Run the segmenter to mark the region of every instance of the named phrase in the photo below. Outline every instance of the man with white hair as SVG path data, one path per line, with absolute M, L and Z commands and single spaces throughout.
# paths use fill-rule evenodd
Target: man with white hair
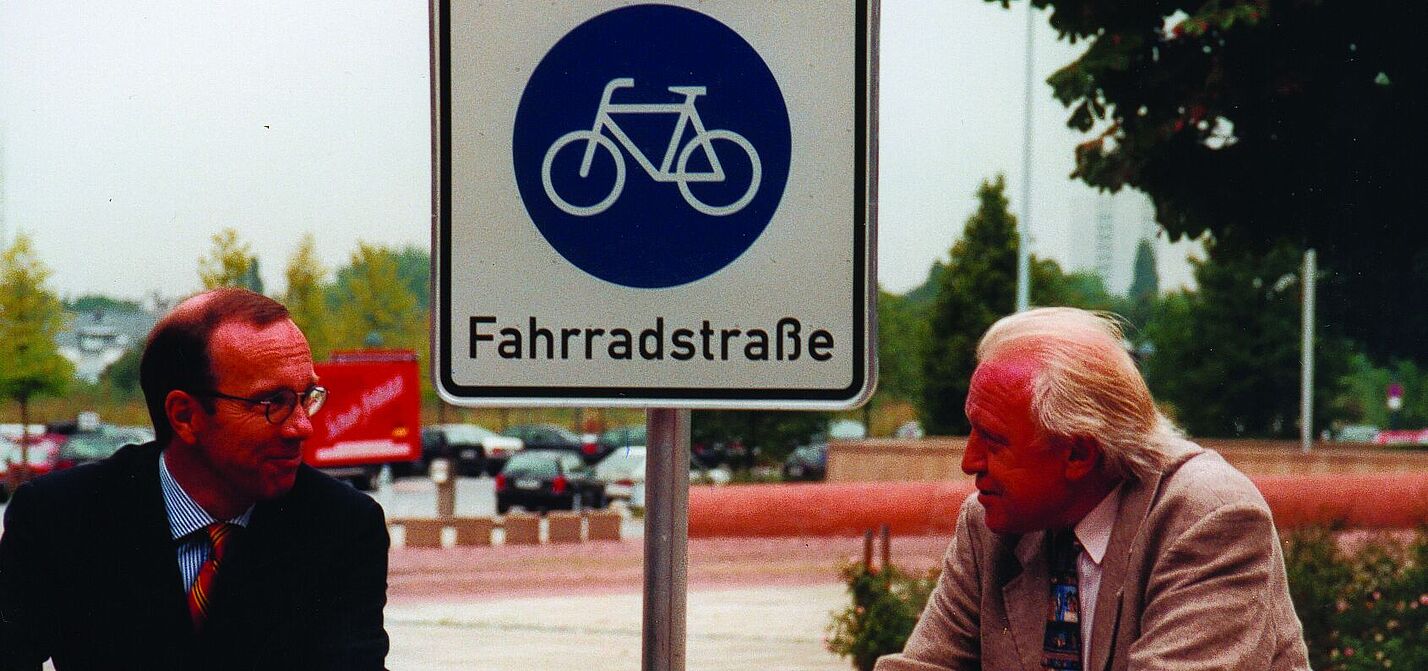
M 1072 308 L 1040 308 L 1000 319 L 982 338 L 965 408 L 972 427 L 961 468 L 975 479 L 977 492 L 964 501 L 938 584 L 903 652 L 880 659 L 876 671 L 993 670 L 1296 670 L 1309 668 L 1302 630 L 1290 600 L 1280 543 L 1268 507 L 1252 483 L 1217 454 L 1186 441 L 1157 409 L 1139 372 L 1123 348 L 1120 329 L 1111 318 Z

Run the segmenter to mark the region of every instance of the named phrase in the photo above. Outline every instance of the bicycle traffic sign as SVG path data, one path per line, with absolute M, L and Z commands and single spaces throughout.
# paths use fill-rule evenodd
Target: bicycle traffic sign
M 702 12 L 666 5 L 634 5 L 599 13 L 574 27 L 550 47 L 528 77 L 517 108 L 512 138 L 513 169 L 525 211 L 553 248 L 572 264 L 602 280 L 626 287 L 663 288 L 694 282 L 721 270 L 745 252 L 759 237 L 779 206 L 787 179 L 791 136 L 783 93 L 761 55 L 730 27 Z
M 437 194 L 433 238 L 438 316 L 433 321 L 434 376 L 446 400 L 471 405 L 614 405 L 682 407 L 848 408 L 872 393 L 872 309 L 870 185 L 872 34 L 876 11 L 864 0 L 807 0 L 754 4 L 732 0 L 685 0 L 651 5 L 605 0 L 571 3 L 442 1 L 436 8 L 438 45 L 434 67 Z
M 669 91 L 686 97 L 680 104 L 615 104 L 610 101 L 615 89 L 635 86 L 633 78 L 620 78 L 609 81 L 602 97 L 593 129 L 573 131 L 562 136 L 551 145 L 541 165 L 541 180 L 547 196 L 561 211 L 574 216 L 591 216 L 605 212 L 624 189 L 626 164 L 620 148 L 627 151 L 653 180 L 660 182 L 675 182 L 688 205 L 702 214 L 720 216 L 736 213 L 750 202 L 760 186 L 762 168 L 755 149 L 744 136 L 725 129 L 707 130 L 694 106 L 695 98 L 708 92 L 704 86 L 670 86 Z M 573 205 L 557 192 L 552 175 L 555 157 L 560 150 L 575 143 L 584 148 L 578 173 L 581 179 L 588 178 L 597 148 L 606 149 L 615 167 L 615 178 L 605 198 L 590 206 Z M 722 182 L 728 178 L 713 146 L 716 139 L 729 141 L 742 151 L 750 167 L 748 185 L 734 202 L 718 206 L 706 203 L 693 194 L 689 183 Z M 679 114 L 661 163 L 658 169 L 613 118 L 612 114 L 662 114 L 671 112 Z M 709 164 L 708 170 L 689 169 L 689 161 L 698 151 Z M 678 152 L 677 167 L 670 171 L 686 127 L 693 129 L 694 135 Z M 606 130 L 620 142 L 619 146 L 605 135 Z

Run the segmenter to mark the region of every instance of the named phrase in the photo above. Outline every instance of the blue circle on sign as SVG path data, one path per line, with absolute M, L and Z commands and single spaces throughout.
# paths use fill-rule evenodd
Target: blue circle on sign
M 517 185 L 529 217 L 548 242 L 567 260 L 591 275 L 625 287 L 660 288 L 683 285 L 716 273 L 742 255 L 766 228 L 782 198 L 789 171 L 791 136 L 786 104 L 772 72 L 750 44 L 723 23 L 694 10 L 664 5 L 639 5 L 609 11 L 584 22 L 560 39 L 534 70 L 521 97 L 514 122 L 513 157 Z

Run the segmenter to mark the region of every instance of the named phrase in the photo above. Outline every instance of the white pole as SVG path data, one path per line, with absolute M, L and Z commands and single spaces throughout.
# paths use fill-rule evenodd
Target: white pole
M 1029 268 L 1032 164 L 1033 44 L 1035 10 L 1029 0 L 1026 4 L 1026 36 L 1023 145 L 1022 166 L 1023 175 L 1022 188 L 1022 209 L 1018 224 L 1019 241 L 1017 259 L 1016 312 L 1028 310 L 1030 285 Z
M 1316 263 L 1316 253 L 1314 249 L 1307 249 L 1304 256 L 1302 276 L 1303 300 L 1301 370 L 1301 449 L 1305 454 L 1310 451 L 1313 438 L 1313 423 L 1314 331 Z

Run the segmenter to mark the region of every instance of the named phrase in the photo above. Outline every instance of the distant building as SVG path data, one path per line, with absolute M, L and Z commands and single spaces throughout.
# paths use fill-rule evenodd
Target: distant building
M 1132 281 L 1137 246 L 1142 239 L 1150 239 L 1155 256 L 1160 289 L 1164 291 L 1194 286 L 1192 270 L 1185 258 L 1189 255 L 1204 256 L 1202 243 L 1184 240 L 1173 243 L 1159 230 L 1152 201 L 1142 193 L 1128 188 L 1114 194 L 1088 192 L 1067 203 L 1067 226 L 1073 233 L 1065 251 L 1065 265 L 1068 269 L 1092 271 L 1101 277 L 1108 291 L 1115 295 L 1126 295 Z
M 157 314 L 135 310 L 107 309 L 84 312 L 67 312 L 69 328 L 57 335 L 56 342 L 60 354 L 75 364 L 76 378 L 91 383 L 97 382 L 103 371 L 120 358 L 132 347 L 141 347 L 158 318 Z

